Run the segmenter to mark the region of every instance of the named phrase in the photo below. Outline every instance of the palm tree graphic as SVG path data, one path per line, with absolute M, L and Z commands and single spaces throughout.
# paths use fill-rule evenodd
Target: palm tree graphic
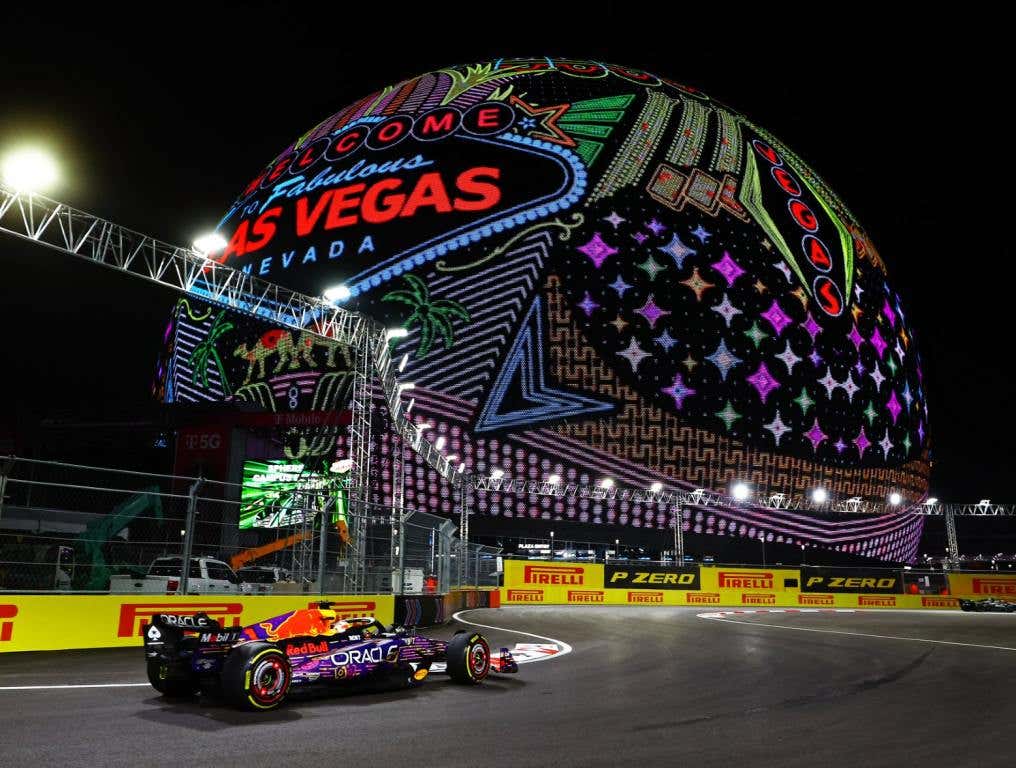
M 452 320 L 456 318 L 468 323 L 470 319 L 467 309 L 459 302 L 447 299 L 430 300 L 429 290 L 423 281 L 415 275 L 402 275 L 409 288 L 392 291 L 382 296 L 382 301 L 398 302 L 411 306 L 413 310 L 403 325 L 408 329 L 419 322 L 420 328 L 420 343 L 414 356 L 421 359 L 429 352 L 438 332 L 443 337 L 445 349 L 450 349 L 454 341 L 454 329 Z
M 225 310 L 221 310 L 212 323 L 205 339 L 196 345 L 189 360 L 193 370 L 194 381 L 204 388 L 208 388 L 208 367 L 210 358 L 214 361 L 218 370 L 224 394 L 228 396 L 232 394 L 223 362 L 216 349 L 216 344 L 223 335 L 234 328 L 234 324 L 225 319 Z

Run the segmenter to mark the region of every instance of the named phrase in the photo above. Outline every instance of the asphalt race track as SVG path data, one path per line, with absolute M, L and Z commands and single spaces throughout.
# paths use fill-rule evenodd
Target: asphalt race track
M 39 654 L 0 654 L 0 763 L 4 766 L 293 766 L 608 766 L 645 764 L 715 766 L 1014 766 L 1011 725 L 1016 719 L 1016 615 L 948 612 L 761 613 L 699 618 L 700 610 L 665 608 L 529 608 L 464 611 L 469 621 L 539 634 L 571 644 L 572 652 L 520 667 L 520 674 L 466 689 L 437 676 L 415 691 L 303 697 L 270 714 L 244 713 L 213 701 L 167 702 L 146 686 L 8 690 L 14 686 L 144 683 L 141 649 Z M 544 641 L 499 630 L 482 629 L 495 646 Z M 454 626 L 432 633 L 447 637 Z

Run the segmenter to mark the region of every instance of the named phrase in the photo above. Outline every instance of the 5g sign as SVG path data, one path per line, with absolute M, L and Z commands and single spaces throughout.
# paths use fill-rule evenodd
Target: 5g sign
M 222 445 L 222 437 L 220 433 L 217 432 L 213 433 L 191 433 L 183 435 L 185 450 L 192 451 L 216 451 L 220 449 Z

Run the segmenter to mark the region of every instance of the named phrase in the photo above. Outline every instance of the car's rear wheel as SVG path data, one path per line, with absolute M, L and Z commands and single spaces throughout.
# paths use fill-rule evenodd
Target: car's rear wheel
M 175 698 L 187 697 L 196 693 L 197 687 L 193 679 L 179 674 L 167 663 L 151 660 L 147 662 L 147 674 L 149 682 L 155 690 L 166 697 Z
M 224 696 L 233 704 L 242 708 L 261 711 L 275 709 L 284 701 L 292 680 L 292 670 L 288 658 L 275 646 L 265 643 L 246 643 L 234 648 L 225 661 L 222 671 L 222 688 Z
M 447 670 L 452 680 L 461 684 L 477 684 L 488 676 L 490 669 L 490 651 L 489 646 L 483 636 L 478 633 L 461 633 L 454 636 L 447 646 Z

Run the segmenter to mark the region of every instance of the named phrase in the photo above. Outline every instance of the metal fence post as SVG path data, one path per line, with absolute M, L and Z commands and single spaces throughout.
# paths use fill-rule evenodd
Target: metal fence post
M 0 520 L 3 516 L 3 512 L 7 482 L 9 473 L 13 465 L 13 461 L 9 459 L 6 459 L 2 462 L 0 462 Z
M 947 549 L 949 565 L 953 568 L 958 567 L 959 556 L 958 541 L 954 512 L 951 508 L 947 507 L 944 513 L 947 537 Z
M 197 510 L 197 494 L 204 478 L 198 477 L 188 490 L 188 503 L 186 517 L 183 547 L 182 568 L 180 588 L 181 594 L 188 595 L 190 563 L 192 552 Z
M 320 525 L 320 539 L 319 548 L 318 571 L 317 579 L 319 584 L 319 595 L 325 595 L 325 574 L 327 558 L 327 536 L 328 532 L 327 517 L 328 516 L 327 505 L 318 514 Z M 303 512 L 306 516 L 307 511 Z

